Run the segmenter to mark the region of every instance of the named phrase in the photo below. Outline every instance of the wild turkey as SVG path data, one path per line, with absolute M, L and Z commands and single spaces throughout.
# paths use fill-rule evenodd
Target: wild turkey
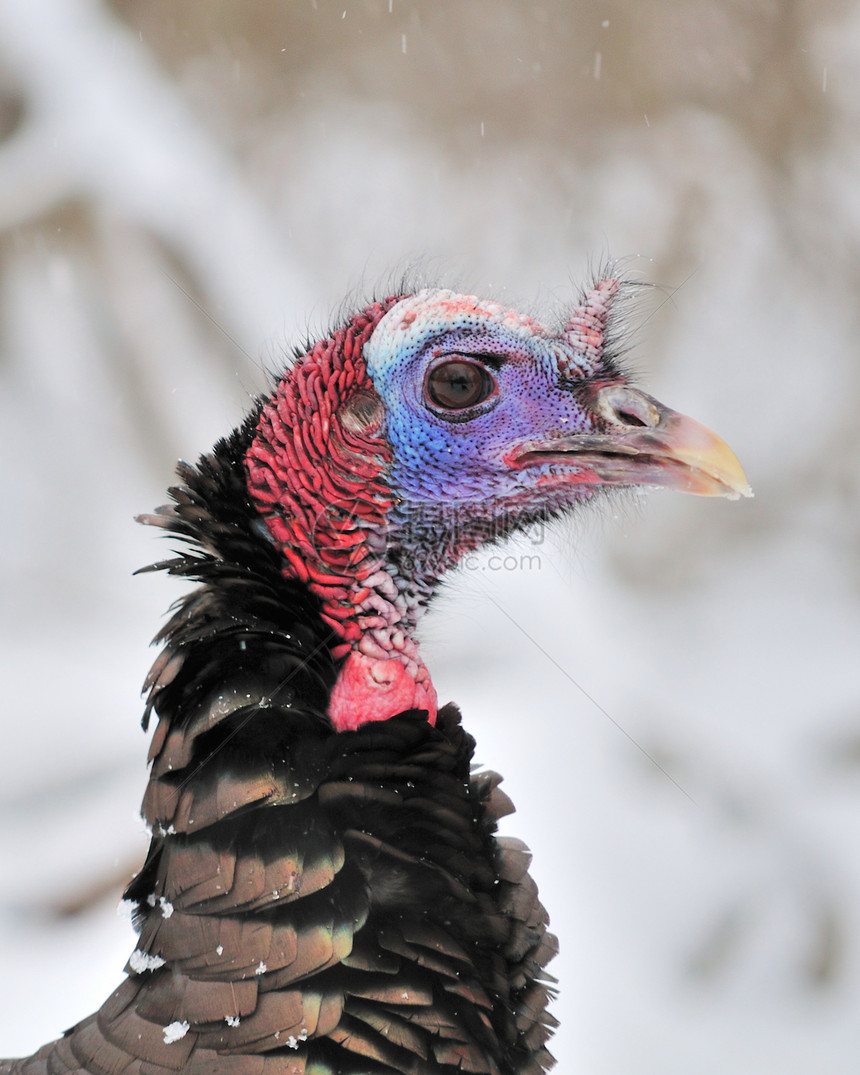
M 140 936 L 122 984 L 97 1012 L 28 1059 L 0 1063 L 2 1073 L 121 1075 L 298 1075 L 469 1072 L 509 1075 L 549 1069 L 551 976 L 544 970 L 556 949 L 522 843 L 494 836 L 497 820 L 512 809 L 495 773 L 470 770 L 474 744 L 453 704 L 440 708 L 415 639 L 415 628 L 444 573 L 466 552 L 536 521 L 568 511 L 612 486 L 657 485 L 705 495 L 745 496 L 749 490 L 737 460 L 718 437 L 629 385 L 607 340 L 610 312 L 621 285 L 613 278 L 597 281 L 558 333 L 497 304 L 436 289 L 375 301 L 303 352 L 241 426 L 193 466 L 180 464 L 171 504 L 143 519 L 183 542 L 186 550 L 150 568 L 197 581 L 157 638 L 164 646 L 146 682 L 145 726 L 157 714 L 143 813 L 153 833 L 147 860 L 126 891 Z

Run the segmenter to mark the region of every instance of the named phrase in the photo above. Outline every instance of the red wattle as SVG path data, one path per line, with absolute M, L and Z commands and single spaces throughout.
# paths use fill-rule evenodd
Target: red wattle
M 436 693 L 428 676 L 424 682 L 417 682 L 398 659 L 376 659 L 354 650 L 346 658 L 330 698 L 329 717 L 337 731 L 354 730 L 366 722 L 384 720 L 409 709 L 427 709 L 429 724 L 435 724 L 437 705 Z

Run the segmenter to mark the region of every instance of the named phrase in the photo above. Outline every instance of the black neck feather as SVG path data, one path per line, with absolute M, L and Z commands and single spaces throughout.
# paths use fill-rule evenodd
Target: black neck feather
M 148 695 L 144 728 L 152 710 L 171 723 L 184 720 L 203 695 L 249 675 L 255 678 L 259 699 L 299 705 L 305 712 L 322 718 L 336 675 L 336 665 L 330 654 L 330 645 L 337 641 L 319 616 L 320 603 L 302 583 L 283 577 L 281 558 L 247 493 L 244 459 L 258 416 L 254 414 L 194 466 L 183 463 L 176 470 L 183 483 L 170 489 L 173 503 L 142 519 L 181 539 L 187 548 L 143 571 L 161 570 L 199 584 L 176 602 L 171 619 L 154 639 L 165 646 L 144 685 Z

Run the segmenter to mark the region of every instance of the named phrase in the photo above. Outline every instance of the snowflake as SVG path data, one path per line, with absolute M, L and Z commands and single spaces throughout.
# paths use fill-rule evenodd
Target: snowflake
M 180 1040 L 184 1037 L 190 1028 L 189 1021 L 181 1021 L 177 1020 L 163 1028 L 164 1044 L 170 1044 Z
M 136 948 L 129 958 L 129 965 L 134 972 L 139 974 L 157 969 L 165 964 L 165 960 L 158 955 L 144 952 Z

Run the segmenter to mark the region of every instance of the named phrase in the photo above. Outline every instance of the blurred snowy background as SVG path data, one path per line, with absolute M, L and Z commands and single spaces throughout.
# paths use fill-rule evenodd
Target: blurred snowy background
M 352 0 L 5 0 L 0 6 L 0 584 L 4 700 L 0 770 L 0 1056 L 28 1052 L 92 1010 L 119 981 L 133 934 L 113 909 L 147 842 L 136 813 L 145 780 L 138 688 L 154 654 L 146 648 L 178 584 L 130 572 L 163 554 L 157 538 L 131 521 L 163 499 L 175 457 L 194 457 L 236 422 L 262 374 L 300 334 L 323 327 L 347 291 L 367 292 L 416 260 L 437 280 L 540 310 L 558 310 L 601 257 L 635 255 L 629 268 L 661 287 L 635 316 L 636 363 L 650 392 L 719 430 L 745 463 L 757 499 L 737 504 L 654 494 L 461 570 L 426 627 L 427 659 L 442 697 L 460 701 L 484 762 L 501 770 L 520 812 L 507 825 L 535 850 L 534 872 L 561 939 L 558 1054 L 561 1073 L 661 1075 L 856 1073 L 860 1059 L 860 575 L 858 295 L 860 291 L 860 6 L 843 0 L 681 0 L 677 3 Z

